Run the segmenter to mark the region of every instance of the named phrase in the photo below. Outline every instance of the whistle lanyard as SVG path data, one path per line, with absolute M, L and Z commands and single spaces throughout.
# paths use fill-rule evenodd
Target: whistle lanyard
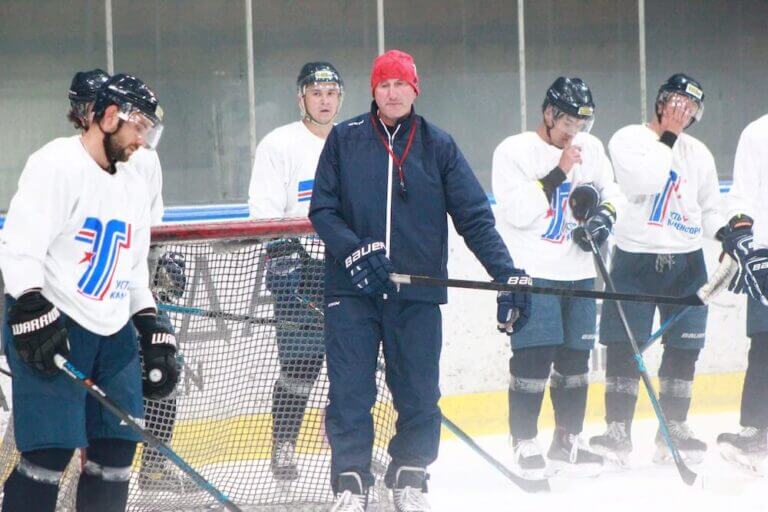
M 404 200 L 407 196 L 407 190 L 405 182 L 405 176 L 403 167 L 412 145 L 417 127 L 418 118 L 414 115 L 413 121 L 405 149 L 400 158 L 396 156 L 392 148 L 376 123 L 376 121 L 371 115 L 371 120 L 375 127 L 381 141 L 397 168 L 398 174 L 400 195 Z

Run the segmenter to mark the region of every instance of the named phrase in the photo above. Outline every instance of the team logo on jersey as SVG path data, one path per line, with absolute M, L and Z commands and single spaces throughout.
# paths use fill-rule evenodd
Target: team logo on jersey
M 76 241 L 85 243 L 89 246 L 79 264 L 87 263 L 87 267 L 78 283 L 78 290 L 82 295 L 95 300 L 102 300 L 110 289 L 122 250 L 130 248 L 131 244 L 131 225 L 123 221 L 114 219 L 108 221 L 105 228 L 99 219 L 94 217 L 88 217 L 85 221 L 83 226 L 75 237 Z
M 313 185 L 314 179 L 306 180 L 298 182 L 298 202 L 311 201 Z
M 680 188 L 683 181 L 680 175 L 674 170 L 670 170 L 668 179 L 662 192 L 655 195 L 650 215 L 648 221 L 649 225 L 662 227 L 667 226 L 680 232 L 693 236 L 698 235 L 701 230 L 701 227 L 688 224 L 689 220 L 689 216 L 685 211 L 684 206 L 681 200 L 682 197 Z
M 678 173 L 673 170 L 670 170 L 668 179 L 665 185 L 663 192 L 655 195 L 651 214 L 649 218 L 648 223 L 652 225 L 663 226 L 669 214 L 672 200 L 678 197 L 680 182 Z
M 550 208 L 547 213 L 547 218 L 551 218 L 549 226 L 546 232 L 542 235 L 542 239 L 548 242 L 559 244 L 566 240 L 568 231 L 566 220 L 567 205 L 569 196 L 571 189 L 571 182 L 564 182 L 556 189 L 551 201 Z

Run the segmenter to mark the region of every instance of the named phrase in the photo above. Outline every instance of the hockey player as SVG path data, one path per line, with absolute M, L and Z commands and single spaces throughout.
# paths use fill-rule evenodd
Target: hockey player
M 388 447 L 392 459 L 385 477 L 385 484 L 393 490 L 396 511 L 430 511 L 425 495 L 428 465 L 437 458 L 441 418 L 438 405 L 441 338 L 440 304 L 447 302 L 446 289 L 403 285 L 396 289 L 389 279 L 390 271 L 446 277 L 448 216 L 473 252 L 497 282 L 531 282 L 525 272 L 516 268 L 494 226 L 494 218 L 485 194 L 452 137 L 415 113 L 412 106 L 419 92 L 419 81 L 412 56 L 394 49 L 374 59 L 371 75 L 372 110 L 340 124 L 331 131 L 318 163 L 309 217 L 326 247 L 325 318 L 326 353 L 330 390 L 325 425 L 332 451 L 331 484 L 337 495 L 334 511 L 364 511 L 369 488 L 374 480 L 370 469 L 374 435 L 371 410 L 376 398 L 375 376 L 380 342 L 386 362 L 386 378 L 397 414 L 396 433 Z M 500 330 L 519 332 L 531 314 L 529 293 L 499 293 L 497 317 Z
M 616 249 L 612 261 L 611 275 L 617 291 L 677 296 L 693 293 L 708 280 L 701 243 L 704 236 L 713 237 L 724 222 L 720 210 L 719 184 L 712 154 L 703 143 L 683 131 L 693 123 L 700 120 L 704 109 L 704 95 L 700 83 L 685 74 L 674 74 L 660 86 L 654 105 L 654 114 L 649 125 L 629 125 L 616 132 L 609 142 L 609 152 L 613 162 L 617 181 L 629 202 L 615 226 Z M 662 359 L 659 371 L 660 402 L 669 421 L 671 436 L 684 459 L 691 463 L 701 462 L 707 447 L 704 442 L 695 437 L 686 421 L 690 404 L 696 361 L 705 341 L 707 307 L 692 309 L 664 334 Z M 631 427 L 637 399 L 639 376 L 631 347 L 614 302 L 605 302 L 600 323 L 600 342 L 607 346 L 606 387 L 605 399 L 607 432 L 589 440 L 593 450 L 626 465 L 632 448 Z M 638 342 L 649 339 L 656 307 L 651 304 L 622 303 L 629 324 Z M 661 435 L 657 432 L 655 462 L 669 461 L 671 455 Z M 658 306 L 662 323 L 681 308 L 676 306 Z
M 126 161 L 140 146 L 157 144 L 163 113 L 153 92 L 141 81 L 128 75 L 115 75 L 99 90 L 93 108 L 93 120 L 83 135 L 53 140 L 29 157 L 10 205 L 0 245 L 0 263 L 8 295 L 5 332 L 6 351 L 13 374 L 15 433 L 21 459 L 4 486 L 3 511 L 54 511 L 59 479 L 75 448 L 86 447 L 86 460 L 77 491 L 77 511 L 125 511 L 132 460 L 139 437 L 100 405 L 54 366 L 54 354 L 63 354 L 132 416 L 142 418 L 142 384 L 136 329 L 142 346 L 147 379 L 143 386 L 161 392 L 174 388 L 177 378 L 174 334 L 158 322 L 148 279 L 149 203 L 142 178 L 117 168 L 116 163 Z
M 768 173 L 765 168 L 765 163 L 768 158 L 768 114 L 748 125 L 741 134 L 735 156 L 733 182 L 728 198 L 728 213 L 731 219 L 724 231 L 723 248 L 740 264 L 740 272 L 733 285 L 736 292 L 744 291 L 748 292 L 747 333 L 751 341 L 741 403 L 741 422 L 742 430 L 738 433 L 723 433 L 718 436 L 717 441 L 724 458 L 759 474 L 768 455 L 768 301 L 768 210 L 764 199 L 768 193 Z
M 161 224 L 164 211 L 162 195 L 162 170 L 156 151 L 141 147 L 132 153 L 128 161 L 115 163 L 119 170 L 140 175 L 145 180 L 150 206 L 150 220 L 152 226 Z M 70 109 L 67 118 L 83 133 L 87 130 L 93 117 L 93 106 L 98 90 L 109 80 L 109 75 L 101 69 L 96 69 L 77 72 L 72 79 L 69 91 Z M 142 455 L 142 464 L 139 474 L 139 485 L 144 489 L 171 490 L 197 490 L 197 486 L 184 475 L 180 474 L 157 450 L 145 445 Z M 181 253 L 169 252 L 161 256 L 150 250 L 150 270 L 154 269 L 153 285 L 161 287 L 162 301 L 177 299 L 183 293 L 186 282 L 184 257 Z M 153 394 L 144 398 L 152 400 L 146 416 L 146 428 L 166 442 L 171 442 L 177 407 L 175 398 Z M 166 312 L 159 311 L 158 318 L 167 328 L 174 329 Z
M 519 264 L 532 276 L 537 285 L 574 289 L 595 289 L 595 270 L 590 247 L 582 232 L 587 228 L 598 245 L 605 241 L 616 218 L 616 210 L 621 194 L 614 180 L 613 171 L 601 141 L 589 133 L 594 119 L 595 104 L 589 87 L 579 78 L 558 77 L 547 91 L 542 107 L 542 120 L 536 130 L 508 137 L 496 148 L 493 158 L 493 190 L 498 206 L 499 231 Z M 510 361 L 509 421 L 513 454 L 513 468 L 523 477 L 542 477 L 547 465 L 536 440 L 537 424 L 548 378 L 556 423 L 553 440 L 547 455 L 551 471 L 582 475 L 596 475 L 602 468 L 602 457 L 589 451 L 579 436 L 583 427 L 588 387 L 588 363 L 596 332 L 596 308 L 594 300 L 540 295 L 533 295 L 531 323 L 523 332 L 511 334 L 512 357 Z M 579 219 L 586 221 L 583 227 L 578 226 Z
M 276 329 L 280 374 L 273 387 L 272 400 L 273 435 L 271 469 L 275 480 L 291 481 L 299 477 L 295 455 L 296 443 L 311 390 L 322 368 L 325 348 L 322 332 L 322 260 L 311 257 L 298 237 L 273 241 L 267 245 L 267 267 L 266 284 L 275 301 L 274 310 L 276 319 L 294 325 L 290 327 L 278 324 Z M 321 151 L 342 103 L 344 85 L 340 74 L 332 64 L 325 62 L 310 62 L 301 67 L 296 83 L 298 104 L 302 119 L 273 130 L 262 140 L 257 148 L 250 184 L 249 207 L 252 218 L 263 219 L 307 217 L 316 167 Z

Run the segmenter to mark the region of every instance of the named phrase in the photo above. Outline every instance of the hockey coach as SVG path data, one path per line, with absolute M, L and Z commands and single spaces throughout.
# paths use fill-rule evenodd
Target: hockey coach
M 419 80 L 412 56 L 394 49 L 376 58 L 371 71 L 372 110 L 335 126 L 327 139 L 317 167 L 309 216 L 327 251 L 325 274 L 325 312 L 326 352 L 330 390 L 325 425 L 332 451 L 331 483 L 337 497 L 336 510 L 365 509 L 368 489 L 374 482 L 370 469 L 374 432 L 371 410 L 376 398 L 375 378 L 380 341 L 383 345 L 387 380 L 398 416 L 396 432 L 388 447 L 392 460 L 386 475 L 386 485 L 392 489 L 397 510 L 430 510 L 424 496 L 427 478 L 426 467 L 437 458 L 440 430 L 439 360 L 442 342 L 440 305 L 447 302 L 446 288 L 403 285 L 397 290 L 388 276 L 392 272 L 447 278 L 448 236 L 447 213 L 451 218 L 457 231 L 496 282 L 531 282 L 522 269 L 517 269 L 495 227 L 495 221 L 487 197 L 452 137 L 414 112 L 413 104 L 420 91 Z M 497 297 L 499 329 L 508 333 L 523 328 L 530 314 L 530 294 L 503 292 Z

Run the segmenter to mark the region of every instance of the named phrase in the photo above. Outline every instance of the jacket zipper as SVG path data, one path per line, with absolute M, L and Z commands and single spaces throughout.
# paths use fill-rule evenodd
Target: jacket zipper
M 387 258 L 391 259 L 391 250 L 390 246 L 391 240 L 392 192 L 393 160 L 391 155 L 388 151 L 388 167 L 387 190 L 386 219 L 386 232 L 385 236 L 386 254 Z M 382 125 L 388 138 L 388 143 L 391 151 L 394 152 L 393 143 L 394 138 L 402 125 L 397 126 L 393 134 L 391 134 L 384 123 L 379 118 L 379 121 Z

